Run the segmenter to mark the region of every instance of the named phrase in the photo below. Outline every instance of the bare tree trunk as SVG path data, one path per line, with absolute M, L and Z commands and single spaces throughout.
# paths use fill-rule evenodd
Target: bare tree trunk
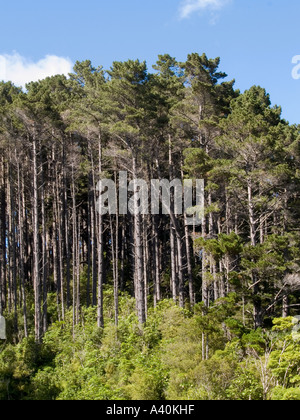
M 148 230 L 147 221 L 145 217 L 144 219 L 143 232 L 143 249 L 144 253 L 143 255 L 144 265 L 144 269 L 145 289 L 145 311 L 146 317 L 147 319 L 148 311 L 148 306 L 149 286 L 149 267 L 150 263 L 149 259 L 149 255 L 148 234 Z M 150 220 L 151 222 L 151 217 Z
M 72 237 L 73 253 L 73 267 L 72 271 L 73 277 L 73 338 L 75 338 L 76 313 L 76 309 L 77 305 L 76 299 L 77 281 L 76 283 L 77 265 L 77 247 L 78 243 L 77 238 L 77 226 L 76 203 L 75 186 L 74 173 L 74 166 L 72 163 L 72 221 L 73 233 Z
M 171 269 L 171 283 L 172 297 L 175 303 L 176 301 L 177 303 L 178 291 L 177 266 L 178 268 L 176 256 L 177 255 L 175 243 L 175 225 L 170 220 L 170 237 Z M 173 161 L 172 148 L 173 148 L 171 135 L 169 135 L 169 182 L 173 177 Z M 172 200 L 172 208 L 174 204 L 174 200 Z
M 189 294 L 190 302 L 191 306 L 194 306 L 196 302 L 195 301 L 194 283 L 193 276 L 191 257 L 190 238 L 189 229 L 187 223 L 187 219 L 186 214 L 184 215 L 185 233 L 186 250 L 187 268 L 188 274 L 189 290 Z
M 96 201 L 95 184 L 96 186 L 95 177 L 95 170 L 92 157 L 91 159 L 92 163 L 92 182 L 91 205 L 91 233 L 92 245 L 91 249 L 92 255 L 91 253 L 92 263 L 91 261 L 92 269 L 92 306 L 95 307 L 97 306 L 97 285 L 98 281 L 97 272 L 97 232 L 99 231 L 98 226 L 101 217 L 97 217 L 96 205 Z
M 118 218 L 117 216 L 116 225 L 116 235 L 113 228 L 112 214 L 111 216 L 110 214 L 110 221 L 111 243 L 112 263 L 113 273 L 114 295 L 114 307 L 115 321 L 115 325 L 118 326 L 118 319 L 119 315 L 118 308 L 119 310 L 118 295 L 119 288 L 118 281 L 118 266 L 117 268 L 118 261 L 117 254 L 118 250 L 117 245 L 118 247 L 118 241 L 117 237 L 118 231 Z
M 115 325 L 118 326 L 119 320 L 119 223 L 119 210 L 117 205 L 116 223 L 115 244 L 116 249 L 115 254 L 115 273 L 114 294 L 115 316 Z M 117 174 L 115 171 L 115 182 L 117 186 Z
M 214 231 L 213 214 L 210 210 L 208 220 L 209 220 L 208 227 L 209 227 L 208 232 L 209 238 L 213 238 Z M 210 208 L 212 205 L 212 196 L 210 191 L 208 194 L 208 204 Z
M 45 216 L 45 190 L 44 179 L 42 180 L 41 195 L 41 206 L 42 228 L 42 273 L 43 285 L 42 302 L 43 300 L 42 309 L 42 317 L 43 333 L 45 334 L 47 330 L 47 286 L 48 270 L 47 247 L 46 219 Z
M 220 281 L 220 286 L 219 293 L 221 298 L 224 298 L 226 295 L 225 289 L 224 272 L 224 268 L 222 260 L 220 259 L 219 263 Z
M 93 245 L 92 244 L 94 237 L 93 239 L 94 229 L 94 218 L 92 214 L 93 212 L 93 206 L 92 202 L 93 200 L 91 195 L 93 186 L 91 172 L 89 175 L 89 181 L 88 204 L 88 208 L 87 233 L 87 237 L 88 235 L 87 242 L 87 258 L 88 262 L 87 275 L 87 284 L 86 291 L 87 295 L 86 302 L 87 307 L 90 307 L 91 298 L 90 300 L 91 292 L 91 271 L 92 263 L 93 259 L 91 258 Z
M 177 264 L 178 274 L 179 302 L 179 306 L 184 309 L 185 297 L 184 276 L 183 256 L 183 252 L 182 250 L 183 246 L 182 241 L 179 225 L 174 213 L 171 208 L 170 214 L 171 218 L 171 220 L 175 230 L 175 234 L 177 249 Z
M 33 272 L 34 292 L 35 314 L 35 338 L 37 343 L 41 343 L 41 295 L 40 291 L 41 287 L 40 270 L 39 264 L 40 258 L 39 235 L 38 205 L 38 175 L 37 152 L 37 142 L 34 134 L 32 143 L 33 149 Z
M 125 246 L 126 236 L 125 238 L 126 230 L 125 221 L 123 221 L 122 226 L 121 233 L 122 231 L 121 250 L 121 274 L 120 287 L 121 291 L 124 291 L 125 283 Z
M 71 305 L 71 293 L 70 289 L 71 281 L 71 264 L 70 245 L 69 228 L 68 205 L 67 181 L 66 166 L 66 149 L 65 151 L 66 145 L 66 140 L 64 137 L 63 144 L 63 222 L 63 227 L 65 248 L 66 262 L 66 303 L 68 310 Z
M 97 209 L 98 213 L 98 291 L 97 300 L 98 298 L 97 307 L 97 323 L 99 328 L 104 328 L 103 300 L 103 291 L 104 269 L 103 252 L 104 248 L 103 243 L 103 217 L 100 210 L 101 209 Z M 101 135 L 99 135 L 98 151 L 99 165 L 99 175 L 101 178 L 102 172 L 102 148 Z
M 253 313 L 254 319 L 254 325 L 256 329 L 262 326 L 262 314 L 261 299 L 259 295 L 259 290 L 260 292 L 258 277 L 256 273 L 252 271 L 253 296 L 253 301 L 254 309 Z M 255 247 L 257 243 L 256 240 L 256 229 L 254 209 L 253 198 L 253 188 L 251 179 L 248 179 L 248 206 L 249 220 L 250 232 L 251 246 Z
M 286 294 L 283 299 L 283 309 L 282 316 L 283 318 L 287 318 L 289 315 L 289 298 Z
M 185 295 L 184 284 L 183 265 L 182 246 L 182 241 L 179 232 L 176 232 L 177 245 L 178 265 L 178 270 L 179 276 L 178 274 L 179 280 L 179 306 L 184 309 Z
M 160 270 L 159 249 L 158 233 L 157 222 L 157 217 L 154 215 L 152 218 L 152 228 L 153 244 L 153 248 L 154 270 L 154 286 L 153 290 L 154 296 L 154 307 L 156 307 L 158 302 L 161 300 L 160 276 Z
M 1 202 L 0 225 L 0 232 L 1 236 L 0 245 L 1 252 L 0 261 L 0 315 L 2 315 L 7 303 L 7 284 L 6 277 L 7 279 L 6 270 L 7 265 L 6 238 L 6 204 L 5 171 L 4 158 L 2 155 L 1 162 L 1 175 L 0 182 L 1 180 L 0 198 Z
M 205 307 L 209 307 L 209 293 L 207 281 L 207 254 L 204 248 L 202 250 L 202 300 L 204 303 Z M 205 217 L 202 223 L 202 236 L 204 240 L 206 237 L 206 222 Z
M 57 173 L 56 180 L 56 200 L 58 212 L 57 215 L 58 240 L 58 264 L 59 268 L 60 286 L 60 293 L 61 309 L 62 321 L 66 320 L 65 319 L 65 310 L 64 287 L 64 278 L 63 255 L 63 220 L 62 222 L 63 209 L 61 203 L 59 191 L 60 178 Z
M 13 296 L 12 273 L 12 246 L 13 248 L 12 239 L 12 232 L 13 228 L 12 223 L 12 216 L 11 195 L 12 191 L 11 190 L 11 181 L 10 162 L 7 165 L 7 186 L 6 190 L 7 194 L 7 219 L 8 223 L 7 230 L 7 245 L 6 249 L 8 266 L 7 274 L 8 296 L 8 309 L 10 314 L 12 312 L 13 302 Z
M 55 144 L 53 141 L 52 150 L 52 160 L 53 164 L 52 173 L 52 184 L 53 206 L 52 243 L 53 265 L 53 277 L 54 283 L 56 290 L 56 298 L 58 318 L 61 322 L 60 298 L 60 279 L 59 262 L 58 257 L 59 259 L 58 244 L 58 207 L 56 187 L 57 179 L 57 165 L 55 151 Z
M 249 218 L 250 234 L 251 244 L 252 246 L 256 246 L 256 232 L 255 217 L 254 212 L 253 197 L 252 182 L 249 178 L 248 183 L 248 208 Z
M 13 308 L 14 314 L 14 330 L 16 334 L 18 331 L 18 316 L 17 309 L 18 311 L 17 296 L 17 271 L 16 250 L 17 246 L 16 239 L 16 225 L 15 216 L 16 212 L 15 205 L 15 197 L 13 191 L 13 179 L 12 175 L 11 166 L 12 157 L 10 154 L 9 171 L 8 182 L 9 202 L 8 200 L 9 208 L 9 240 L 10 270 L 11 304 Z
M 81 252 L 80 243 L 83 243 L 80 241 L 81 237 L 80 233 L 81 231 L 81 216 L 80 212 L 79 212 L 77 220 L 76 243 L 76 322 L 77 326 L 79 324 L 80 314 L 80 256 Z
M 141 215 L 138 213 L 137 208 L 138 203 L 135 202 L 134 226 L 135 248 L 135 265 L 136 281 L 137 297 L 136 295 L 138 317 L 140 324 L 144 324 L 146 320 L 145 309 L 145 291 L 143 273 L 143 247 L 142 238 L 141 219 Z M 138 179 L 137 178 L 137 169 L 136 158 L 134 155 L 133 160 L 133 172 L 134 180 Z M 135 184 L 134 191 L 137 194 L 137 188 Z
M 171 283 L 172 297 L 175 303 L 177 302 L 178 290 L 177 292 L 178 287 L 177 282 L 176 261 L 176 257 L 175 236 L 175 229 L 171 221 L 170 224 L 170 243 L 171 263 Z
M 21 290 L 22 300 L 23 313 L 24 327 L 24 335 L 27 339 L 28 335 L 27 312 L 27 308 L 25 286 L 25 280 L 24 257 L 24 217 L 23 219 L 24 211 L 23 193 L 22 189 L 24 188 L 23 173 L 21 174 L 20 162 L 18 161 L 17 165 L 18 187 L 18 219 L 19 245 L 19 249 L 20 265 L 19 270 Z M 22 182 L 20 181 L 22 176 Z
M 95 308 L 97 305 L 97 252 L 97 225 L 95 209 L 96 208 L 95 199 L 95 191 L 93 194 L 93 200 L 91 220 L 92 226 L 91 226 L 92 248 L 92 256 L 91 254 L 92 260 L 92 304 Z

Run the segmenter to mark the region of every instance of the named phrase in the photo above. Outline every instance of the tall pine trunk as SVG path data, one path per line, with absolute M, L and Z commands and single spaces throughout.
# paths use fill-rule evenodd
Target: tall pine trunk
M 37 343 L 41 343 L 41 293 L 40 262 L 39 232 L 39 208 L 38 201 L 39 203 L 38 186 L 38 170 L 37 147 L 37 142 L 35 134 L 32 140 L 33 164 L 33 230 L 33 275 L 34 293 L 35 315 L 35 339 Z
M 256 329 L 262 326 L 262 311 L 261 298 L 259 294 L 260 293 L 259 280 L 256 272 L 253 269 L 251 274 L 252 278 L 253 300 L 254 309 L 253 313 L 254 321 L 254 325 Z M 248 183 L 247 187 L 248 191 L 248 207 L 250 234 L 251 246 L 254 247 L 257 245 L 256 238 L 256 227 L 254 207 L 253 198 L 253 184 L 251 179 L 248 179 Z
M 18 188 L 18 225 L 19 239 L 19 259 L 20 263 L 19 270 L 20 281 L 22 301 L 23 312 L 24 328 L 24 335 L 27 339 L 28 335 L 27 314 L 26 292 L 25 289 L 25 285 L 24 248 L 24 207 L 25 203 L 23 201 L 23 191 L 24 186 L 23 177 L 23 172 L 21 172 L 20 163 L 19 160 L 17 164 Z
M 99 208 L 97 209 L 98 217 L 98 276 L 97 299 L 97 323 L 99 328 L 104 328 L 104 321 L 103 300 L 103 294 L 104 272 L 104 265 L 103 254 L 104 250 L 103 237 L 103 217 Z M 99 176 L 101 179 L 102 173 L 102 147 L 101 134 L 99 134 L 98 149 Z
M 134 230 L 135 266 L 136 290 L 136 301 L 137 307 L 138 317 L 140 324 L 144 324 L 146 320 L 145 307 L 145 289 L 143 273 L 143 242 L 142 233 L 141 214 L 137 210 L 138 204 L 135 199 Z M 137 165 L 136 158 L 134 155 L 133 160 L 133 173 L 134 181 L 137 180 Z M 135 195 L 138 192 L 136 184 L 135 183 L 134 190 Z

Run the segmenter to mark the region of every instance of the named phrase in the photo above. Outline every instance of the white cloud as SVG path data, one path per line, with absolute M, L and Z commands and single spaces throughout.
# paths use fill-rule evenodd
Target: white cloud
M 53 55 L 47 55 L 42 59 L 36 62 L 34 62 L 16 53 L 10 54 L 0 55 L 0 81 L 12 81 L 15 85 L 25 87 L 25 84 L 34 81 L 42 80 L 42 79 L 59 74 L 63 74 L 67 75 L 72 71 L 73 65 L 70 59 Z
M 215 11 L 219 10 L 226 4 L 231 0 L 183 0 L 182 4 L 181 4 L 179 12 L 180 14 L 180 18 L 183 19 L 187 18 L 194 13 L 197 12 L 207 9 Z

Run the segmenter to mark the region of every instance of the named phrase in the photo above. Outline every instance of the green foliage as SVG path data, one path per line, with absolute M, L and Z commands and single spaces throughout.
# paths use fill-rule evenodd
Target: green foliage
M 294 389 L 295 388 L 287 389 L 286 389 L 282 387 L 276 387 L 273 391 L 271 397 L 272 400 L 277 401 L 300 401 L 300 388 Z
M 218 301 L 208 309 L 200 305 L 196 306 L 194 313 L 178 308 L 173 301 L 161 301 L 156 309 L 152 309 L 144 326 L 140 326 L 135 313 L 134 300 L 125 295 L 120 296 L 120 319 L 118 329 L 114 324 L 109 308 L 111 304 L 111 293 L 107 289 L 105 301 L 106 325 L 103 331 L 97 328 L 95 308 L 82 308 L 82 324 L 72 328 L 72 311 L 67 313 L 65 322 L 54 322 L 46 334 L 41 345 L 37 345 L 32 338 L 25 339 L 18 345 L 7 344 L 0 349 L 0 400 L 188 400 L 262 400 L 267 398 L 275 400 L 299 400 L 300 373 L 300 347 L 293 334 L 295 318 L 275 319 L 272 333 L 261 330 L 247 330 L 240 321 L 240 310 L 237 304 L 237 296 L 233 294 Z M 209 355 L 205 350 L 209 343 Z
M 295 323 L 292 317 L 284 319 L 279 319 L 275 321 L 273 330 L 277 333 L 278 337 L 274 350 L 271 355 L 269 363 L 269 368 L 271 369 L 274 376 L 284 388 L 300 388 L 300 344 L 299 335 L 294 332 Z
M 30 338 L 31 339 L 25 339 L 19 344 L 15 346 L 9 345 L 4 348 L 0 354 L 0 400 L 31 399 L 32 395 L 32 380 L 37 372 L 45 366 L 51 365 L 54 355 L 49 347 L 45 346 L 41 346 L 35 343 L 34 339 Z

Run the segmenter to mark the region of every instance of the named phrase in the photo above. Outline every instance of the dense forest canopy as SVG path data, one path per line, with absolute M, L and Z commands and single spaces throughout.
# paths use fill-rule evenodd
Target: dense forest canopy
M 300 202 L 300 128 L 281 119 L 281 107 L 272 106 L 270 97 L 263 88 L 254 85 L 242 95 L 219 69 L 220 60 L 193 53 L 181 64 L 168 54 L 160 56 L 151 73 L 141 61 L 114 62 L 109 71 L 94 67 L 90 61 L 77 62 L 70 77 L 58 76 L 28 84 L 25 92 L 10 83 L 0 83 L 0 309 L 7 322 L 7 341 L 0 353 L 0 399 L 105 399 L 118 398 L 229 399 L 298 398 L 300 363 L 295 335 L 291 335 L 300 304 L 299 206 Z M 129 180 L 142 179 L 150 184 L 151 179 L 205 179 L 205 216 L 200 226 L 188 226 L 186 215 L 178 216 L 171 205 L 171 215 L 116 214 L 103 215 L 97 211 L 97 184 L 100 179 L 110 179 L 117 183 L 119 171 L 128 171 Z M 73 373 L 64 379 L 67 366 Z

